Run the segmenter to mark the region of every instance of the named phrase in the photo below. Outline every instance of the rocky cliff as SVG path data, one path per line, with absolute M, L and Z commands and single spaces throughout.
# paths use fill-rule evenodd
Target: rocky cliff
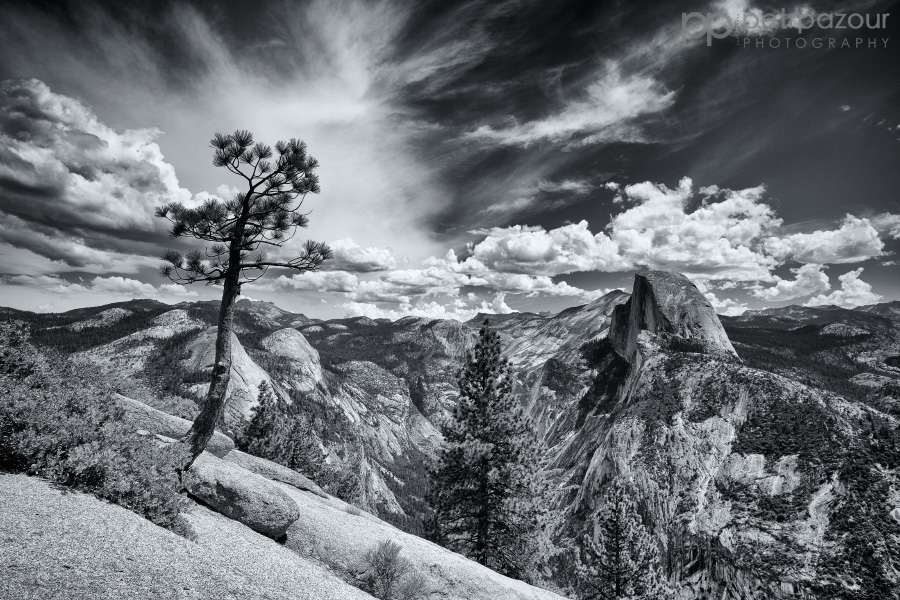
M 697 288 L 680 274 L 653 272 L 636 275 L 631 294 L 616 291 L 589 304 L 551 315 L 519 313 L 491 317 L 514 369 L 515 388 L 547 450 L 546 464 L 559 486 L 560 542 L 581 538 L 585 519 L 612 478 L 624 478 L 635 488 L 646 523 L 656 533 L 679 598 L 880 598 L 878 588 L 896 591 L 900 518 L 898 422 L 900 415 L 900 313 L 890 304 L 858 309 L 785 307 L 720 319 Z M 315 322 L 259 303 L 242 302 L 236 312 L 237 336 L 247 360 L 237 361 L 249 372 L 263 371 L 276 391 L 328 425 L 320 442 L 339 461 L 347 447 L 362 449 L 366 503 L 382 514 L 412 519 L 421 505 L 425 460 L 441 442 L 435 425 L 455 405 L 455 372 L 475 338 L 480 319 L 467 323 L 410 318 L 394 322 L 357 318 Z M 63 315 L 35 316 L 48 324 L 35 335 L 65 348 L 95 331 L 100 341 L 78 355 L 131 378 L 145 377 L 162 363 L 184 367 L 184 391 L 200 380 L 188 370 L 203 367 L 201 346 L 208 348 L 215 310 L 207 303 L 167 307 L 141 301 Z M 230 402 L 238 416 L 254 401 L 252 384 Z M 244 374 L 235 381 L 261 381 Z
M 681 274 L 658 271 L 651 271 L 645 274 L 635 274 L 633 290 L 629 303 L 618 305 L 613 313 L 609 331 L 609 338 L 616 352 L 630 362 L 634 361 L 641 332 L 646 332 L 660 341 L 688 348 L 692 346 L 704 353 L 736 358 L 737 354 L 727 336 L 716 313 L 708 301 L 692 282 Z
M 629 482 L 638 497 L 646 524 L 656 532 L 678 598 L 689 599 L 713 597 L 727 599 L 868 597 L 887 598 L 897 591 L 898 532 L 896 483 L 899 454 L 896 418 L 868 404 L 740 363 L 720 321 L 699 292 L 682 276 L 665 272 L 636 276 L 631 300 L 615 308 L 607 339 L 595 345 L 589 358 L 594 378 L 587 392 L 576 397 L 551 428 L 551 467 L 562 473 L 560 510 L 567 512 L 559 537 L 576 539 L 606 485 L 616 478 Z M 855 561 L 874 553 L 881 557 L 861 572 Z M 865 524 L 870 536 L 865 542 L 850 523 Z

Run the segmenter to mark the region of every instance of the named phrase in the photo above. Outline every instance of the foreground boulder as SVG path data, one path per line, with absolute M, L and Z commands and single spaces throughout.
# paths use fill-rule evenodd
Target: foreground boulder
M 309 492 L 322 497 L 327 497 L 326 493 L 317 485 L 308 478 L 293 470 L 272 461 L 245 453 L 235 449 L 224 457 L 226 461 L 233 463 L 247 470 L 271 480 L 278 481 L 288 484 L 300 490 Z
M 174 416 L 122 395 L 115 394 L 117 404 L 124 410 L 126 422 L 133 426 L 135 430 L 145 430 L 157 435 L 177 440 L 183 438 L 192 425 L 191 421 Z M 232 439 L 216 430 L 205 449 L 217 457 L 223 457 L 236 448 Z
M 218 512 L 247 526 L 256 531 L 274 539 L 282 537 L 288 529 L 300 516 L 299 508 L 295 502 L 272 482 L 233 463 L 221 460 L 204 452 L 183 475 L 183 482 L 188 492 Z

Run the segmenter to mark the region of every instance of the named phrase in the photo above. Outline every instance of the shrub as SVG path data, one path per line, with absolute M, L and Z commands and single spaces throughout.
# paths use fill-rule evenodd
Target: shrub
M 422 575 L 415 571 L 409 561 L 400 555 L 402 550 L 401 546 L 390 540 L 385 540 L 367 551 L 363 559 L 362 572 L 358 577 L 360 588 L 377 598 L 381 600 L 418 600 L 427 596 L 427 581 Z
M 113 400 L 111 387 L 84 366 L 71 364 L 53 355 L 42 355 L 28 343 L 24 326 L 7 322 L 0 325 L 0 468 L 39 475 L 60 484 L 89 492 L 129 509 L 164 527 L 178 529 L 182 526 L 178 516 L 187 501 L 180 495 L 176 467 L 179 463 L 175 448 L 162 448 L 129 430 L 124 423 L 122 413 Z

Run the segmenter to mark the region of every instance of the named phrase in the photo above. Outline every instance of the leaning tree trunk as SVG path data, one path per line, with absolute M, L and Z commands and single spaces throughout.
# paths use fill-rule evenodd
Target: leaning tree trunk
M 218 321 L 215 357 L 210 386 L 202 409 L 189 431 L 182 440 L 188 447 L 190 455 L 182 470 L 189 468 L 205 448 L 211 438 L 224 410 L 232 363 L 232 340 L 234 304 L 240 293 L 239 272 L 236 268 L 234 274 L 230 273 L 224 280 L 224 286 Z

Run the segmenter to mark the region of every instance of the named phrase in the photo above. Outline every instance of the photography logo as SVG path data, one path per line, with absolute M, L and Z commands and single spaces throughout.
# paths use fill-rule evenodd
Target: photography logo
M 807 46 L 836 48 L 865 47 L 886 47 L 889 39 L 884 37 L 852 37 L 853 33 L 872 32 L 876 30 L 886 30 L 889 13 L 871 14 L 849 13 L 816 13 L 811 11 L 789 12 L 782 8 L 779 12 L 764 12 L 757 10 L 749 10 L 733 16 L 723 12 L 698 12 L 682 13 L 681 39 L 683 43 L 706 37 L 706 46 L 711 46 L 713 39 L 719 40 L 733 36 L 737 39 L 738 45 L 775 48 L 792 46 L 802 48 Z M 813 29 L 819 35 L 837 34 L 837 36 L 814 37 L 810 40 L 802 34 Z M 796 30 L 796 35 L 779 37 L 778 31 Z

